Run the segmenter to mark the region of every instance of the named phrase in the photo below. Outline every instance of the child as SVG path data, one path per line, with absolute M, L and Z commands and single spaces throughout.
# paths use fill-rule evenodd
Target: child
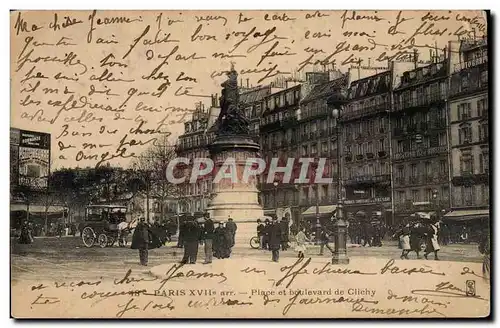
M 402 230 L 402 233 L 400 237 L 399 236 L 400 243 L 402 250 L 401 259 L 409 259 L 407 254 L 411 251 L 410 240 L 410 231 L 408 227 L 404 227 Z
M 305 229 L 303 226 L 299 231 L 296 236 L 296 241 L 297 245 L 294 250 L 298 252 L 298 257 L 300 258 L 304 258 L 304 254 L 306 250 L 306 247 L 305 242 L 310 240 L 306 237 L 305 233 Z

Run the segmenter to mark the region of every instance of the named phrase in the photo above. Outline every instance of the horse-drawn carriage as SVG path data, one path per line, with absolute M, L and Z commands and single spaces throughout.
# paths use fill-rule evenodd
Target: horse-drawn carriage
M 116 241 L 119 240 L 119 246 L 124 247 L 125 244 L 121 234 L 124 229 L 120 229 L 121 225 L 126 224 L 126 219 L 125 215 L 127 210 L 126 206 L 112 205 L 90 205 L 86 207 L 85 222 L 83 222 L 80 230 L 83 243 L 87 247 L 91 247 L 97 243 L 102 248 L 109 246 L 113 246 Z

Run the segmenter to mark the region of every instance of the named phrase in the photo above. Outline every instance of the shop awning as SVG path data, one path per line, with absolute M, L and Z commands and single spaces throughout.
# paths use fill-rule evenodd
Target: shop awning
M 484 209 L 486 210 L 457 210 L 449 212 L 448 213 L 444 215 L 444 219 L 456 221 L 462 221 L 471 220 L 475 219 L 488 218 L 490 214 L 488 209 Z
M 46 207 L 42 205 L 30 205 L 29 208 L 29 212 L 32 213 L 45 213 L 46 211 Z M 10 204 L 10 211 L 26 211 L 27 209 L 27 205 L 25 204 Z M 60 206 L 54 205 L 56 206 L 49 206 L 47 210 L 48 213 L 61 213 L 65 210 L 65 206 Z
M 331 214 L 336 210 L 337 206 L 335 205 L 326 205 L 324 206 L 319 206 L 319 214 Z M 302 213 L 304 215 L 315 215 L 316 213 L 316 206 L 312 206 Z

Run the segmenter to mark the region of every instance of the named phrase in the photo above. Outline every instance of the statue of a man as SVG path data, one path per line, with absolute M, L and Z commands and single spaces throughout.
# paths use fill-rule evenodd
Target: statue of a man
M 220 85 L 223 87 L 221 94 L 220 101 L 221 110 L 218 118 L 219 134 L 248 134 L 248 121 L 244 116 L 239 103 L 239 92 L 237 82 L 238 75 L 234 67 L 234 63 L 231 63 L 231 69 L 227 74 L 229 78 Z

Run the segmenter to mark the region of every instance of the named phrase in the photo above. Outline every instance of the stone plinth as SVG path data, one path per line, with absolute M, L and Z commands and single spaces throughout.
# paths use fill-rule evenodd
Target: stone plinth
M 235 182 L 228 178 L 224 178 L 218 182 L 214 181 L 213 186 L 214 195 L 207 209 L 211 218 L 216 221 L 226 221 L 230 216 L 238 226 L 236 238 L 236 243 L 240 244 L 244 243 L 248 244 L 251 237 L 256 235 L 256 220 L 263 216 L 263 210 L 258 201 L 257 177 L 250 176 L 247 182 L 243 181 L 243 176 L 247 163 L 247 159 L 258 158 L 259 145 L 247 136 L 230 135 L 228 136 L 220 136 L 209 146 L 211 157 L 214 163 L 214 179 L 221 168 L 228 158 L 232 161 L 234 159 L 236 171 Z

